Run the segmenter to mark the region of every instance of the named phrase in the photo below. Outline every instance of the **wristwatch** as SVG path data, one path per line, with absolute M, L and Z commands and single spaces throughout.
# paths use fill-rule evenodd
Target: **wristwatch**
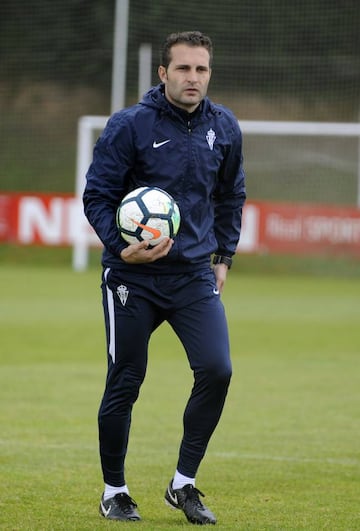
M 232 265 L 232 258 L 227 256 L 215 255 L 214 254 L 213 260 L 213 264 L 215 265 L 223 263 L 226 265 L 227 265 L 228 269 L 230 269 Z

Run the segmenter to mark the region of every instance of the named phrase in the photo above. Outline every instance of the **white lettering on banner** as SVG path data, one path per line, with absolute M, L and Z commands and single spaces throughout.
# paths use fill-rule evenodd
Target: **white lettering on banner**
M 74 198 L 54 197 L 49 200 L 47 205 L 42 197 L 25 197 L 20 200 L 19 207 L 18 236 L 20 243 L 27 244 L 31 244 L 37 241 L 42 244 L 47 245 L 71 245 L 77 242 L 83 242 L 89 245 L 100 245 L 100 242 L 96 234 L 90 226 L 83 212 L 81 200 Z
M 288 241 L 297 241 L 301 239 L 302 233 L 302 221 L 300 217 L 292 218 L 285 218 L 277 213 L 272 213 L 274 214 L 269 214 L 266 220 L 266 236 L 267 236 L 273 239 Z
M 333 244 L 355 244 L 360 243 L 360 219 L 352 218 L 329 217 L 321 216 L 312 216 L 304 219 L 304 227 L 305 237 L 308 241 L 317 242 L 325 240 Z
M 74 198 L 67 201 L 67 207 L 68 215 L 66 216 L 67 222 L 67 230 L 66 237 L 68 242 L 72 244 L 77 243 L 85 243 L 92 246 L 99 246 L 101 243 L 97 235 L 90 225 L 83 211 L 83 207 L 81 199 Z
M 43 243 L 53 245 L 59 244 L 61 240 L 63 217 L 63 205 L 64 199 L 60 198 L 55 198 L 51 199 L 49 209 L 40 198 L 32 197 L 25 197 L 20 200 L 19 207 L 19 239 L 20 243 L 29 244 L 33 243 L 36 239 L 37 234 Z
M 258 249 L 259 241 L 259 220 L 260 214 L 258 206 L 247 204 L 243 211 L 241 234 L 240 239 L 237 250 L 239 252 L 253 252 Z

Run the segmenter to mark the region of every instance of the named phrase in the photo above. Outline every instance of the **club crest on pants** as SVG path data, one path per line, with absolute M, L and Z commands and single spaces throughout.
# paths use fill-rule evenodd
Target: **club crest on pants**
M 119 285 L 116 290 L 118 296 L 122 305 L 125 306 L 128 296 L 129 292 L 128 288 L 124 285 Z

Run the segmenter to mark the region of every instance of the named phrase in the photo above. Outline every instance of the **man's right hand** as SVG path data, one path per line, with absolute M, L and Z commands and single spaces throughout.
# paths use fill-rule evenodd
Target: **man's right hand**
M 174 242 L 171 238 L 164 238 L 157 246 L 151 247 L 149 241 L 144 241 L 137 243 L 131 244 L 127 247 L 121 251 L 120 256 L 123 261 L 127 263 L 132 264 L 148 263 L 153 262 L 167 255 L 169 252 Z

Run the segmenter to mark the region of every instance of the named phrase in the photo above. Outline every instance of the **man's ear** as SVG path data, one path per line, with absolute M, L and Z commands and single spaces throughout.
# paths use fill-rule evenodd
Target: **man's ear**
M 162 65 L 161 64 L 158 68 L 158 74 L 161 81 L 164 82 L 167 80 L 167 73 L 166 68 Z

